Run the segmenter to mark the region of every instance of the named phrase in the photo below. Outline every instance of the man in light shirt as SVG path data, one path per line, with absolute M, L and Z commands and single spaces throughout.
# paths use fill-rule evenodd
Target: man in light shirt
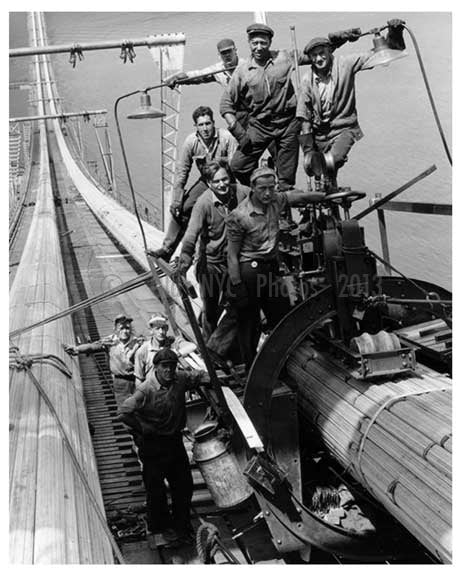
M 373 69 L 372 51 L 343 55 L 332 54 L 334 50 L 348 41 L 355 42 L 361 35 L 360 29 L 351 29 L 324 37 L 318 37 L 311 40 L 304 49 L 304 54 L 308 57 L 311 67 L 302 80 L 299 92 L 296 115 L 302 122 L 300 141 L 304 155 L 304 166 L 307 174 L 319 180 L 322 172 L 328 172 L 327 185 L 335 190 L 337 170 L 347 161 L 347 156 L 354 143 L 362 138 L 363 134 L 358 122 L 355 92 L 355 76 L 358 71 Z M 388 31 L 387 40 L 389 47 L 395 50 L 405 50 L 403 38 L 403 21 L 398 19 L 388 21 Z
M 226 38 L 221 40 L 217 44 L 217 48 L 221 61 L 205 68 L 186 72 L 180 72 L 171 77 L 166 79 L 166 82 L 170 88 L 175 88 L 178 84 L 185 85 L 194 85 L 206 83 L 217 82 L 224 88 L 228 85 L 234 70 L 240 62 L 235 44 L 232 39 Z

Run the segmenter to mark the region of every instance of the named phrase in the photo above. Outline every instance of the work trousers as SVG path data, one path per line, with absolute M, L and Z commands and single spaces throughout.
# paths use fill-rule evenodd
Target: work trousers
M 227 269 L 220 270 L 219 267 L 207 266 L 200 270 L 200 264 L 197 265 L 197 278 L 200 288 L 200 293 L 203 304 L 203 320 L 202 325 L 205 342 L 215 353 L 224 358 L 228 358 L 228 353 L 232 346 L 234 341 L 237 336 L 237 317 L 234 309 L 231 309 L 225 306 L 225 295 L 227 291 L 228 278 Z
M 274 157 L 281 190 L 292 188 L 295 183 L 299 152 L 298 136 L 300 129 L 300 121 L 295 118 L 287 118 L 286 122 L 280 124 L 269 120 L 262 122 L 251 118 L 246 132 L 251 140 L 251 145 L 243 151 L 238 147 L 231 160 L 230 167 L 237 179 L 244 185 L 249 186 L 251 173 L 257 168 L 259 159 L 272 142 L 271 153 Z
M 317 149 L 323 153 L 331 152 L 330 153 L 333 157 L 335 164 L 335 172 L 345 164 L 347 160 L 347 156 L 354 143 L 356 142 L 356 138 L 351 130 L 345 128 L 342 132 L 335 136 L 330 138 L 321 136 L 314 136 Z
M 172 254 L 182 239 L 187 228 L 193 207 L 198 199 L 208 187 L 205 181 L 199 178 L 185 194 L 183 200 L 181 218 L 178 220 L 171 215 L 169 224 L 163 243 L 163 248 Z
M 188 457 L 180 434 L 172 437 L 148 436 L 135 439 L 138 446 L 138 453 L 143 465 L 143 479 L 146 491 L 147 517 L 147 525 L 149 530 L 154 533 L 162 532 L 169 528 L 174 528 L 178 533 L 183 534 L 191 531 L 190 509 L 193 490 L 193 481 Z M 171 495 L 171 512 L 168 503 L 165 481 L 167 479 Z
M 278 265 L 277 261 L 254 260 L 250 262 L 244 262 L 240 264 L 240 273 L 242 282 L 245 286 L 248 296 L 248 304 L 245 308 L 237 310 L 238 326 L 238 334 L 244 362 L 249 369 L 256 355 L 258 342 L 261 332 L 261 309 L 265 315 L 268 329 L 272 330 L 281 319 L 289 312 L 290 302 L 287 291 L 282 279 L 278 274 Z
M 135 378 L 134 374 L 129 376 L 117 376 L 113 375 L 113 389 L 116 401 L 119 408 L 125 400 L 134 393 L 135 389 Z

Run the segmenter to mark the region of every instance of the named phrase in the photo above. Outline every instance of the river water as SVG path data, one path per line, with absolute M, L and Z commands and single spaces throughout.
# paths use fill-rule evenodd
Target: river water
M 411 39 L 406 35 L 408 56 L 386 68 L 378 68 L 357 75 L 357 105 L 364 138 L 354 146 L 347 165 L 340 171 L 339 184 L 367 193 L 369 199 L 377 193 L 384 195 L 397 188 L 433 164 L 437 165 L 437 171 L 402 194 L 399 200 L 451 203 L 451 169 L 442 147 Z M 225 37 L 233 38 L 242 57 L 248 53 L 245 30 L 254 17 L 252 12 L 113 12 L 54 12 L 45 14 L 50 45 L 140 38 L 153 34 L 183 32 L 187 35 L 184 70 L 200 68 L 217 61 L 216 41 Z M 444 130 L 451 147 L 451 68 L 452 22 L 450 13 L 295 12 L 269 13 L 266 20 L 275 29 L 274 48 L 290 47 L 290 25 L 295 25 L 298 44 L 301 49 L 311 37 L 342 29 L 361 27 L 363 31 L 385 24 L 389 17 L 402 17 L 416 36 Z M 65 53 L 51 56 L 63 106 L 66 111 L 107 109 L 119 188 L 129 198 L 113 117 L 114 102 L 120 95 L 157 83 L 159 75 L 147 48 L 138 48 L 134 63 L 122 64 L 118 50 L 87 52 L 83 61 L 72 68 Z M 451 289 L 451 217 L 388 212 L 387 219 L 392 264 L 408 275 L 438 283 Z M 133 179 L 142 208 L 148 207 L 151 214 L 158 210 L 161 183 L 159 121 L 137 122 L 123 120 L 122 125 Z M 198 105 L 210 105 L 216 112 L 217 125 L 224 126 L 218 112 L 221 89 L 217 84 L 184 87 L 182 93 L 179 144 L 192 129 L 191 113 Z M 10 13 L 10 47 L 28 46 L 25 13 Z M 371 249 L 381 253 L 376 214 L 364 218 L 367 242 Z M 11 61 L 10 81 L 26 80 L 30 73 L 30 58 L 18 58 Z M 11 91 L 10 116 L 24 115 L 27 107 L 27 91 Z M 94 133 L 88 126 L 84 131 L 86 158 L 96 160 L 98 155 Z M 341 48 L 344 52 L 366 50 L 370 45 L 370 36 Z M 139 103 L 133 97 L 121 105 L 122 116 Z M 368 206 L 367 198 L 354 205 L 352 213 Z M 298 171 L 298 185 L 303 186 L 303 172 Z M 158 103 L 153 92 L 153 104 Z

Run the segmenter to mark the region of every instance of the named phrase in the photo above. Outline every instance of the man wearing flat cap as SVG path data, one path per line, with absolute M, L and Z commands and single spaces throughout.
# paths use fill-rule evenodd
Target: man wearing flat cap
M 166 83 L 172 88 L 176 87 L 178 84 L 183 85 L 192 85 L 215 82 L 219 83 L 224 88 L 226 88 L 234 71 L 240 60 L 237 53 L 237 49 L 233 40 L 228 38 L 224 38 L 217 43 L 217 51 L 222 61 L 202 69 L 194 70 L 187 72 L 180 72 L 166 79 Z
M 273 170 L 265 167 L 255 169 L 250 178 L 251 193 L 229 215 L 227 220 L 228 256 L 228 266 L 230 282 L 229 300 L 237 310 L 239 338 L 246 367 L 250 368 L 255 356 L 261 331 L 260 313 L 262 309 L 266 318 L 268 328 L 272 329 L 289 310 L 290 304 L 286 288 L 280 276 L 278 254 L 279 220 L 280 214 L 289 206 L 301 206 L 311 201 L 318 200 L 321 195 L 294 189 L 284 192 L 276 192 L 277 177 Z
M 296 117 L 296 97 L 291 78 L 295 65 L 294 54 L 285 50 L 274 51 L 270 49 L 274 32 L 270 27 L 264 24 L 254 23 L 247 28 L 248 38 L 251 56 L 236 69 L 221 99 L 220 112 L 228 124 L 228 128 L 240 144 L 231 161 L 231 169 L 241 183 L 248 186 L 251 174 L 258 164 L 259 159 L 267 148 L 272 145 L 271 153 L 275 161 L 281 189 L 286 190 L 294 186 L 299 152 L 298 136 L 300 124 Z M 245 126 L 239 119 L 239 115 L 243 112 L 248 113 L 248 122 Z M 298 64 L 307 64 L 308 58 L 302 54 L 298 60 Z
M 182 441 L 182 431 L 186 424 L 185 392 L 201 385 L 209 386 L 209 378 L 206 372 L 198 371 L 177 371 L 178 357 L 170 348 L 162 348 L 154 356 L 152 377 L 144 381 L 129 398 L 125 400 L 119 411 L 120 419 L 132 429 L 136 431 L 135 438 L 139 456 L 143 464 L 143 478 L 147 499 L 147 522 L 148 530 L 153 533 L 161 533 L 168 543 L 173 543 L 176 539 L 190 544 L 192 528 L 190 517 L 190 507 L 192 498 L 193 484 L 188 457 Z M 171 497 L 171 511 L 168 504 L 165 480 L 169 483 Z
M 174 343 L 174 337 L 168 335 L 169 326 L 168 319 L 163 313 L 154 313 L 150 318 L 148 322 L 150 333 L 150 338 L 144 342 L 136 353 L 134 373 L 136 378 L 136 385 L 137 387 L 148 378 L 153 375 L 154 367 L 153 359 L 158 351 L 163 348 L 171 348 Z
M 304 155 L 304 167 L 308 175 L 320 179 L 322 172 L 326 177 L 327 188 L 331 191 L 336 188 L 336 175 L 338 170 L 347 160 L 347 156 L 353 144 L 363 136 L 357 117 L 355 90 L 355 75 L 358 71 L 373 69 L 372 51 L 354 54 L 342 55 L 333 54 L 333 51 L 347 41 L 355 42 L 361 35 L 360 29 L 351 29 L 346 31 L 329 34 L 328 38 L 318 37 L 311 40 L 304 49 L 304 53 L 308 58 L 312 68 L 303 77 L 299 93 L 296 116 L 302 121 L 300 140 Z M 387 41 L 391 49 L 403 51 L 405 47 L 403 36 L 403 20 L 394 19 L 388 22 L 388 30 Z
M 132 328 L 132 319 L 124 314 L 119 314 L 114 320 L 114 332 L 110 335 L 100 340 L 86 344 L 65 346 L 65 351 L 71 355 L 75 355 L 83 353 L 90 354 L 102 351 L 106 352 L 109 357 L 110 370 L 113 378 L 113 389 L 118 407 L 131 394 L 135 391 L 135 379 L 134 370 L 135 356 L 143 341 L 143 337 L 137 337 L 133 335 Z

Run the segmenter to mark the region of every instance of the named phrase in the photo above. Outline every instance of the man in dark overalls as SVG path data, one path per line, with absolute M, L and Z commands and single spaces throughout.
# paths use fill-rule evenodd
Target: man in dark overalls
M 233 74 L 228 86 L 221 99 L 220 112 L 226 121 L 229 130 L 240 144 L 230 164 L 232 171 L 241 183 L 248 186 L 250 177 L 264 151 L 270 147 L 278 174 L 281 189 L 285 190 L 294 186 L 299 152 L 298 136 L 300 123 L 296 116 L 296 95 L 291 79 L 296 63 L 292 52 L 285 50 L 274 51 L 270 49 L 274 32 L 268 25 L 255 23 L 250 25 L 247 29 L 251 57 L 240 64 Z M 298 64 L 307 64 L 308 58 L 301 54 L 298 60 Z M 238 116 L 245 112 L 248 117 L 243 123 Z
M 161 533 L 166 541 L 170 543 L 179 540 L 185 543 L 191 543 L 192 527 L 190 517 L 193 484 L 188 457 L 182 439 L 182 431 L 186 424 L 185 391 L 203 385 L 208 385 L 209 378 L 205 371 L 177 371 L 178 356 L 170 348 L 161 348 L 153 358 L 154 368 L 131 396 L 125 400 L 119 411 L 120 419 L 134 431 L 135 441 L 138 447 L 138 453 L 143 465 L 143 479 L 146 491 L 148 530 L 153 533 Z M 172 507 L 169 511 L 165 480 L 169 483 L 171 493 Z

